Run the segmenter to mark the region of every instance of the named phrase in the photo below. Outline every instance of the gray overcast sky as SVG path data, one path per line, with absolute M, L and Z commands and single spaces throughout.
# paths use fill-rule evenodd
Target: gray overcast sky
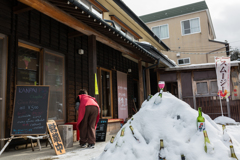
M 236 47 L 240 49 L 240 0 L 206 0 L 210 13 L 214 27 L 214 28 L 216 35 L 216 39 L 214 40 L 222 41 L 227 40 L 232 48 L 236 48 Z M 164 0 L 166 1 L 160 0 L 122 0 L 135 14 L 139 16 L 164 10 L 181 6 L 201 1 L 202 0 Z

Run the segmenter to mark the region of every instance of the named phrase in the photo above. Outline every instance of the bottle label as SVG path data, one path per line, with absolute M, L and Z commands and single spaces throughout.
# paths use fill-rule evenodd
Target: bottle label
M 198 122 L 198 130 L 199 132 L 203 132 L 205 129 L 205 122 Z

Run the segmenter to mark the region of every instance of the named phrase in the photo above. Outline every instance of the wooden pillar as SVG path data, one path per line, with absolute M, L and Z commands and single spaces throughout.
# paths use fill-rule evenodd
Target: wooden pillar
M 157 83 L 158 85 L 158 83 L 160 80 L 160 74 L 158 70 L 156 71 L 157 77 Z M 157 86 L 158 90 L 159 93 L 160 89 L 160 88 Z
M 177 77 L 178 91 L 178 98 L 182 100 L 182 90 L 181 77 L 181 73 L 179 72 L 177 73 Z
M 88 94 L 91 96 L 95 97 L 95 75 L 97 72 L 97 60 L 96 43 L 96 36 L 94 35 L 92 35 L 88 37 L 88 61 L 89 65 L 88 63 L 89 71 L 89 87 Z
M 142 66 L 142 62 L 140 59 L 138 62 L 139 79 L 139 94 L 138 92 L 139 96 L 139 105 L 141 106 L 144 100 L 144 96 L 143 83 L 143 77 Z
M 151 90 L 150 81 L 150 73 L 149 69 L 146 69 L 146 95 L 149 96 L 147 95 L 151 94 Z M 148 63 L 145 63 L 145 67 L 147 68 L 148 67 Z
M 196 100 L 196 89 L 197 91 L 196 85 L 196 81 L 195 83 L 193 79 L 194 77 L 193 70 L 191 73 L 192 85 L 193 97 L 194 109 L 198 110 L 197 109 Z

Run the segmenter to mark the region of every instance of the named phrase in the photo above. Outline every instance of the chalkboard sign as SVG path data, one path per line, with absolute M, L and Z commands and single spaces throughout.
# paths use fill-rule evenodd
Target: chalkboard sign
M 96 132 L 96 142 L 101 142 L 105 141 L 106 137 L 107 126 L 108 124 L 108 119 L 99 119 L 99 121 L 97 125 Z
M 42 135 L 47 133 L 46 123 L 48 118 L 48 112 L 49 90 L 49 86 L 16 86 L 15 100 L 14 105 L 14 110 L 12 122 L 11 135 Z

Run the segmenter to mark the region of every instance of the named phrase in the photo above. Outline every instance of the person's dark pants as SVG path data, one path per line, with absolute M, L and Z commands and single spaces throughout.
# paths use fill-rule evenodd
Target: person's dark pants
M 86 106 L 85 109 L 85 113 L 84 117 L 79 126 L 80 134 L 80 144 L 84 144 L 86 143 L 91 144 L 95 144 L 95 137 L 96 139 L 95 130 L 96 119 L 98 115 L 98 108 L 95 106 Z

